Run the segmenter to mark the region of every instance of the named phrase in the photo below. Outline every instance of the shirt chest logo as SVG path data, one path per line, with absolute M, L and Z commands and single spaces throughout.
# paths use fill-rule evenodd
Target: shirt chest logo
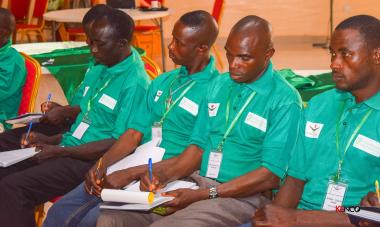
M 217 114 L 220 104 L 221 103 L 208 103 L 209 118 L 210 117 L 215 117 Z
M 321 132 L 324 125 L 324 124 L 307 121 L 306 124 L 305 132 L 305 136 L 309 138 L 319 138 L 319 136 Z
M 245 123 L 258 129 L 264 132 L 266 132 L 267 128 L 267 119 L 264 118 L 258 115 L 251 112 L 249 112 L 246 117 L 245 122 Z
M 154 99 L 154 102 L 157 102 L 161 96 L 163 92 L 160 90 L 158 90 Z
M 197 116 L 198 112 L 198 104 L 197 104 L 189 99 L 185 97 L 184 96 L 179 104 L 179 108 L 180 107 L 184 109 L 190 113 L 195 116 Z
M 99 104 L 100 103 L 106 106 L 112 110 L 113 110 L 116 105 L 117 101 L 113 98 L 105 94 L 103 94 L 99 100 Z
M 84 88 L 83 97 L 85 97 L 89 89 L 89 86 L 87 86 Z
M 355 147 L 363 151 L 376 157 L 380 157 L 380 143 L 372 139 L 367 137 L 360 134 L 359 134 L 356 139 L 353 145 Z

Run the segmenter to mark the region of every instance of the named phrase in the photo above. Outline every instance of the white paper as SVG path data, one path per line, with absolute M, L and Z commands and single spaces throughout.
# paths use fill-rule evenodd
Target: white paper
M 129 168 L 135 166 L 143 165 L 148 163 L 149 158 L 152 158 L 152 162 L 155 163 L 161 161 L 165 152 L 164 148 L 157 147 L 161 141 L 158 139 L 154 139 L 144 144 L 139 146 L 135 151 L 135 152 L 127 156 L 109 167 L 108 167 L 107 171 L 107 175 L 108 175 L 115 171 Z
M 324 124 L 307 121 L 305 129 L 305 136 L 309 138 L 319 138 L 319 136 L 321 132 L 324 125 Z
M 267 124 L 267 119 L 264 118 L 258 115 L 251 112 L 249 112 L 246 117 L 245 122 L 245 123 L 258 129 L 264 132 L 266 132 Z
M 185 97 L 183 97 L 179 104 L 179 108 L 180 107 L 184 109 L 190 113 L 195 116 L 197 116 L 198 112 L 198 104 L 197 104 L 189 99 Z
M 353 146 L 363 151 L 376 157 L 380 157 L 380 143 L 374 140 L 360 134 L 359 134 L 354 142 Z
M 81 122 L 75 130 L 72 135 L 74 137 L 80 140 L 83 136 L 86 131 L 89 128 L 89 124 L 85 123 L 86 122 Z
M 20 115 L 16 117 L 6 120 L 5 122 L 9 124 L 29 124 L 31 122 L 39 122 L 39 120 L 43 115 L 44 114 L 34 113 L 25 113 L 27 114 Z
M 112 110 L 113 110 L 116 105 L 117 102 L 118 101 L 113 98 L 105 94 L 103 94 L 99 100 L 99 104 L 100 103 L 106 106 Z
M 34 147 L 30 148 L 28 148 L 16 150 L 1 152 L 0 153 L 0 167 L 7 167 L 27 159 L 37 154 Z

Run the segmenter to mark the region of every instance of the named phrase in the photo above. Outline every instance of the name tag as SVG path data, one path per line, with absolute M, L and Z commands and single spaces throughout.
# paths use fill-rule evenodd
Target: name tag
M 192 114 L 192 115 L 197 116 L 198 112 L 198 105 L 189 99 L 185 97 L 184 96 L 179 104 L 179 108 L 180 107 L 186 110 Z
M 157 102 L 161 96 L 163 92 L 160 90 L 158 90 L 154 99 L 154 102 Z
M 360 134 L 359 134 L 354 142 L 353 146 L 363 151 L 376 157 L 380 157 L 380 143 L 374 140 Z
M 324 125 L 324 124 L 319 123 L 315 123 L 308 121 L 306 122 L 305 135 L 305 136 L 311 138 L 319 138 L 319 136 L 321 132 Z
M 266 132 L 267 126 L 267 120 L 264 118 L 251 112 L 250 111 L 247 115 L 246 120 L 245 118 L 245 123 L 258 129 L 264 132 Z
M 153 124 L 152 129 L 152 140 L 156 138 L 160 140 L 162 139 L 162 125 L 157 122 Z
M 341 206 L 343 202 L 345 194 L 347 187 L 347 185 L 340 183 L 336 183 L 332 181 L 330 181 L 328 185 L 326 196 L 322 209 L 328 211 L 335 211 L 337 206 Z
M 113 110 L 117 102 L 115 99 L 105 94 L 104 93 L 100 99 L 99 98 L 99 103 L 100 103 L 106 106 L 112 110 Z
M 208 103 L 208 106 L 209 116 L 212 117 L 216 116 L 220 105 L 220 103 Z
M 89 127 L 89 124 L 85 123 L 86 122 L 81 122 L 75 130 L 72 135 L 74 137 L 80 140 Z
M 218 177 L 219 172 L 222 160 L 222 153 L 220 152 L 215 152 L 211 151 L 209 156 L 207 172 L 206 173 L 206 177 L 212 178 L 214 179 Z
M 87 86 L 84 88 L 83 97 L 85 97 L 89 89 L 89 86 Z

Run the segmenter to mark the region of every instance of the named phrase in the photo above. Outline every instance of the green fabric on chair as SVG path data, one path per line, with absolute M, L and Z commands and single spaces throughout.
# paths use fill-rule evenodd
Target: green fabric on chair
M 32 55 L 41 65 L 42 67 L 46 67 L 51 73 L 55 77 L 62 88 L 65 95 L 68 101 L 70 102 L 71 98 L 75 92 L 80 83 L 82 82 L 88 66 L 89 61 L 92 57 L 88 46 L 83 46 L 83 47 L 64 49 L 55 50 L 51 52 L 42 54 Z M 145 55 L 145 51 L 143 49 L 134 47 L 142 57 Z

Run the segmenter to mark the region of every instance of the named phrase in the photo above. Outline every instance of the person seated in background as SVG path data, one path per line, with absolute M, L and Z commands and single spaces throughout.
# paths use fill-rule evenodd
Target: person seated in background
M 167 208 L 165 217 L 150 213 L 140 213 L 131 211 L 111 210 L 102 210 L 97 222 L 97 227 L 110 226 L 234 226 L 247 222 L 255 210 L 270 202 L 262 193 L 278 187 L 280 178 L 284 178 L 289 156 L 297 136 L 298 123 L 301 112 L 301 100 L 297 91 L 273 70 L 273 66 L 270 60 L 275 51 L 273 47 L 270 25 L 267 21 L 257 16 L 250 15 L 238 21 L 233 27 L 228 37 L 225 48 L 229 66 L 229 72 L 218 77 L 210 84 L 206 98 L 199 110 L 200 119 L 197 123 L 191 144 L 181 155 L 153 168 L 153 178 L 151 183 L 147 167 L 141 179 L 140 188 L 147 191 L 151 189 L 156 190 L 175 180 L 187 177 L 187 180 L 195 181 L 199 185 L 199 189 L 179 189 L 174 191 L 163 193 L 163 196 L 174 196 L 173 200 L 162 205 Z M 193 172 L 200 168 L 200 172 Z
M 80 102 L 83 96 L 83 92 L 78 90 L 70 100 L 70 105 L 63 106 L 55 102 L 51 101 L 45 102 L 41 104 L 41 112 L 45 113 L 38 123 L 33 123 L 33 133 L 30 134 L 28 139 L 30 143 L 35 143 L 32 141 L 38 141 L 43 143 L 47 143 L 48 137 L 46 136 L 54 136 L 61 137 L 64 132 L 68 131 L 80 112 Z M 10 130 L 8 130 L 0 134 L 0 152 L 5 151 L 19 149 L 24 146 L 22 139 L 23 134 L 28 131 L 28 127 L 21 127 Z M 104 5 L 95 5 L 84 17 L 82 23 L 85 30 L 88 30 L 89 25 L 99 16 L 103 15 L 110 8 Z M 93 62 L 89 63 L 93 65 Z M 3 102 L 7 104 L 7 101 Z M 7 60 L 4 60 L 5 63 Z
M 366 15 L 357 15 L 349 18 L 340 23 L 333 32 L 330 46 L 332 75 L 337 87 L 312 98 L 304 111 L 304 115 L 296 148 L 292 155 L 286 180 L 275 198 L 273 205 L 269 205 L 262 210 L 258 211 L 253 219 L 257 226 L 317 224 L 324 226 L 328 224 L 351 224 L 346 214 L 336 212 L 337 206 L 349 207 L 359 205 L 361 198 L 369 192 L 375 190 L 375 181 L 379 179 L 380 173 L 380 62 L 380 22 L 377 18 Z M 369 201 L 368 197 L 363 201 Z
M 122 11 L 107 7 L 103 14 L 94 19 L 86 31 L 87 41 L 95 61 L 90 67 L 78 92 L 82 95 L 79 106 L 80 112 L 70 130 L 58 138 L 47 137 L 47 143 L 36 140 L 38 153 L 32 158 L 5 168 L 0 168 L 0 223 L 4 226 L 35 226 L 34 213 L 35 206 L 62 195 L 71 190 L 83 181 L 85 174 L 102 154 L 109 149 L 124 131 L 129 127 L 138 106 L 142 102 L 149 83 L 149 78 L 145 71 L 143 63 L 137 51 L 129 45 L 133 33 L 134 25 L 133 19 Z
M 99 171 L 101 176 L 105 175 L 107 167 L 131 153 L 141 142 L 143 137 L 149 138 L 153 125 L 157 131 L 162 129 L 162 140 L 160 147 L 165 148 L 164 160 L 168 160 L 179 155 L 188 145 L 192 138 L 194 126 L 198 120 L 198 107 L 206 94 L 208 85 L 212 79 L 216 78 L 219 74 L 215 67 L 215 60 L 210 55 L 210 50 L 214 43 L 218 34 L 218 27 L 216 21 L 207 11 L 193 11 L 183 15 L 175 24 L 172 33 L 172 40 L 168 46 L 169 56 L 173 62 L 181 67 L 161 75 L 152 81 L 144 100 L 136 111 L 136 118 L 128 129 L 108 152 L 103 155 L 102 162 Z M 97 184 L 96 170 L 98 166 L 94 165 L 87 175 L 86 182 L 67 194 L 53 205 L 49 210 L 44 225 L 45 227 L 66 225 L 75 226 L 95 226 L 99 211 L 99 205 L 102 200 L 98 197 L 102 188 L 121 188 L 133 181 L 139 179 L 141 174 L 145 173 L 146 165 L 117 171 L 105 177 L 104 184 Z
M 12 43 L 10 37 L 14 31 L 15 27 L 15 18 L 9 10 L 4 8 L 0 8 L 0 133 L 12 126 L 4 122 L 4 121 L 17 115 L 22 95 L 22 90 L 26 77 L 26 71 L 24 59 L 15 49 L 11 47 Z

